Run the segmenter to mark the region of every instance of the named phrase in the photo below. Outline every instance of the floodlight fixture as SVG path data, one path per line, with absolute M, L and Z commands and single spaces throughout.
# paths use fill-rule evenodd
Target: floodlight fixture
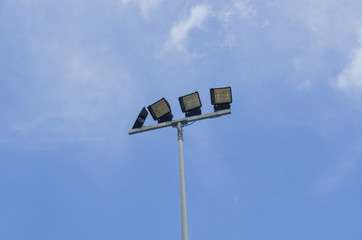
M 232 103 L 232 98 L 231 87 L 226 87 L 224 88 L 211 88 L 210 90 L 211 104 L 214 105 L 214 111 L 224 110 L 226 109 L 230 109 L 230 103 Z
M 143 107 L 143 108 L 139 114 L 132 128 L 133 129 L 137 128 L 141 128 L 143 125 L 148 115 L 148 113 L 145 107 Z
M 158 123 L 166 122 L 167 121 L 171 121 L 173 117 L 172 112 L 171 114 L 171 109 L 169 104 L 165 98 L 163 98 L 158 101 L 147 107 L 153 118 L 153 119 L 158 121 Z
M 198 92 L 196 90 L 196 92 L 180 97 L 179 98 L 180 105 L 183 113 L 185 113 L 185 117 L 189 117 L 202 114 L 201 113 L 201 106 L 202 106 Z

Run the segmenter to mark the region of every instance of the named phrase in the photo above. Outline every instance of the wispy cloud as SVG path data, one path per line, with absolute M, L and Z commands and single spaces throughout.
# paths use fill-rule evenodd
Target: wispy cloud
M 121 3 L 124 4 L 134 3 L 135 4 L 140 8 L 141 14 L 144 18 L 148 19 L 149 17 L 150 12 L 158 7 L 162 2 L 162 0 L 120 0 Z
M 127 112 L 128 103 L 134 99 L 132 92 L 136 87 L 132 87 L 133 84 L 129 76 L 125 72 L 113 68 L 101 62 L 91 60 L 92 58 L 86 53 L 87 49 L 83 49 L 79 46 L 62 47 L 49 48 L 40 56 L 50 63 L 46 63 L 41 60 L 37 59 L 39 67 L 44 66 L 48 67 L 52 65 L 51 56 L 57 55 L 57 68 L 50 67 L 54 74 L 51 81 L 40 80 L 39 84 L 42 84 L 42 90 L 38 98 L 33 104 L 39 106 L 25 119 L 20 119 L 12 124 L 11 130 L 14 132 L 28 134 L 38 134 L 40 131 L 48 134 L 49 137 L 54 136 L 58 138 L 62 138 L 66 141 L 69 139 L 79 139 L 82 141 L 86 139 L 99 139 L 109 132 L 111 122 L 119 120 L 128 119 L 124 123 L 134 120 L 125 114 L 122 118 L 118 116 L 120 108 Z M 41 70 L 44 75 L 49 77 L 45 70 Z M 41 44 L 46 45 L 46 41 Z M 30 97 L 33 93 L 28 93 Z M 103 58 L 102 61 L 107 62 Z M 129 90 L 124 91 L 125 88 Z
M 221 11 L 216 12 L 215 14 L 219 21 L 221 21 L 224 29 L 225 35 L 225 39 L 221 46 L 222 47 L 226 47 L 231 48 L 235 46 L 237 41 L 235 34 L 230 30 L 230 26 L 236 22 L 243 21 L 247 21 L 252 19 L 256 17 L 257 12 L 250 0 L 243 0 L 234 2 L 233 2 L 224 6 Z
M 17 117 L 10 120 L 8 124 L 7 137 L 16 137 L 23 138 L 29 142 L 42 141 L 49 142 L 49 139 L 56 139 L 60 141 L 77 140 L 81 141 L 98 139 L 106 139 L 107 134 L 114 132 L 114 128 L 127 128 L 135 118 L 130 113 L 129 103 L 143 97 L 142 95 L 136 98 L 136 92 L 142 91 L 142 87 L 128 73 L 126 65 L 112 43 L 105 38 L 96 36 L 103 36 L 102 26 L 112 23 L 111 15 L 98 25 L 80 21 L 89 18 L 81 10 L 89 5 L 82 6 L 76 11 L 78 6 L 74 6 L 69 3 L 64 9 L 73 7 L 73 11 L 65 11 L 56 18 L 46 15 L 53 7 L 46 4 L 37 6 L 23 6 L 22 11 L 32 12 L 36 7 L 38 15 L 30 22 L 27 15 L 18 21 L 28 21 L 21 25 L 24 29 L 22 36 L 31 66 L 20 70 L 28 75 L 27 88 L 12 83 L 11 87 L 13 92 L 20 96 L 19 105 L 14 111 Z M 108 6 L 99 5 L 90 6 L 89 10 L 95 11 Z M 18 49 L 11 49 L 15 54 Z M 2 72 L 5 77 L 7 72 Z M 90 35 L 95 37 L 86 37 Z
M 257 12 L 256 11 L 250 0 L 243 0 L 239 1 L 233 1 L 225 4 L 220 8 L 223 10 L 213 10 L 212 6 L 206 3 L 199 4 L 191 8 L 189 16 L 186 17 L 175 24 L 171 29 L 169 38 L 164 45 L 164 50 L 168 51 L 173 50 L 185 54 L 188 58 L 190 55 L 187 45 L 189 40 L 189 33 L 194 29 L 200 29 L 210 18 L 219 21 L 223 24 L 225 32 L 225 40 L 218 46 L 225 47 L 232 47 L 235 45 L 236 39 L 234 35 L 227 29 L 230 24 L 236 20 L 247 20 L 255 17 Z M 191 56 L 198 55 L 197 53 L 192 53 Z
M 256 16 L 257 12 L 254 7 L 250 0 L 244 0 L 240 1 L 237 1 L 230 4 L 224 6 L 223 10 L 219 12 L 218 16 L 221 21 L 225 23 L 226 23 L 230 22 L 232 17 L 239 17 L 244 20 L 249 19 L 250 19 Z
M 360 46 L 353 52 L 351 61 L 338 77 L 337 86 L 339 89 L 352 92 L 362 90 L 362 32 L 361 30 L 360 37 Z
M 230 48 L 234 47 L 236 40 L 235 36 L 230 33 L 229 32 L 226 36 L 225 40 L 224 41 L 221 45 L 221 47 L 226 47 Z
M 327 193 L 340 186 L 346 176 L 351 173 L 356 166 L 357 164 L 356 160 L 347 159 L 342 161 L 336 166 L 323 176 L 317 182 L 316 188 L 316 192 L 319 194 L 323 194 Z
M 168 40 L 165 45 L 166 50 L 174 49 L 180 52 L 186 53 L 188 52 L 186 46 L 188 40 L 189 32 L 193 29 L 198 28 L 200 29 L 202 25 L 207 19 L 210 16 L 211 12 L 210 6 L 206 4 L 200 4 L 192 8 L 190 12 L 190 16 L 186 19 L 182 20 L 176 24 L 174 26 L 171 30 L 170 36 Z
M 251 18 L 249 17 L 254 17 L 256 15 L 256 11 L 252 5 L 249 0 L 245 0 L 243 1 L 239 1 L 234 3 L 234 5 L 238 11 L 239 15 L 244 19 Z

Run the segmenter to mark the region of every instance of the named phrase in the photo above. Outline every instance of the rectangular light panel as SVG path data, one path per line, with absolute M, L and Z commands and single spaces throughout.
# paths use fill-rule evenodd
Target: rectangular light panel
M 147 107 L 150 111 L 152 116 L 153 116 L 154 120 L 156 120 L 167 114 L 171 112 L 171 110 L 167 101 L 163 98 L 162 99 L 153 104 Z
M 180 104 L 183 112 L 187 112 L 188 111 L 196 108 L 200 108 L 202 105 L 199 96 L 198 92 L 196 92 L 179 98 Z
M 211 101 L 213 105 L 218 104 L 227 103 L 231 103 L 232 101 L 231 87 L 227 87 L 225 88 L 220 88 L 210 89 L 211 97 Z

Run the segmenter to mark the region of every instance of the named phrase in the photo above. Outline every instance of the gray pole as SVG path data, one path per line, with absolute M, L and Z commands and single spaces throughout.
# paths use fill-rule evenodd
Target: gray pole
M 181 122 L 177 122 L 178 137 L 179 157 L 179 162 L 180 182 L 180 190 L 181 210 L 181 220 L 182 236 L 182 240 L 188 240 L 188 235 L 187 218 L 186 203 L 185 182 L 184 169 L 183 148 L 183 132 L 182 128 L 183 126 Z
M 211 118 L 219 117 L 223 115 L 231 114 L 231 109 L 226 109 L 206 114 L 189 117 L 172 121 L 164 122 L 156 124 L 149 126 L 142 127 L 129 130 L 129 135 L 135 134 L 171 126 L 177 128 L 178 132 L 179 159 L 180 183 L 180 189 L 181 211 L 181 220 L 182 236 L 182 240 L 188 240 L 187 214 L 186 207 L 185 181 L 184 170 L 183 147 L 183 134 L 182 130 L 183 126 L 187 125 L 188 123 Z

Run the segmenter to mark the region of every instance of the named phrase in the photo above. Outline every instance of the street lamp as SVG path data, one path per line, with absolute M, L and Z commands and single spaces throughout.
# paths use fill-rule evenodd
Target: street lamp
M 231 89 L 229 86 L 228 88 L 210 89 L 211 101 L 214 106 L 215 112 L 205 114 L 201 114 L 201 101 L 197 92 L 178 98 L 181 106 L 182 112 L 185 112 L 186 117 L 184 118 L 172 121 L 173 116 L 172 115 L 170 106 L 164 98 L 149 106 L 148 108 L 154 120 L 158 120 L 158 124 L 136 128 L 132 128 L 128 133 L 130 135 L 148 131 L 154 130 L 171 126 L 177 129 L 178 138 L 179 158 L 180 189 L 181 219 L 182 240 L 188 240 L 187 214 L 186 207 L 185 179 L 184 172 L 183 142 L 183 127 L 200 120 L 218 117 L 229 114 L 231 114 L 230 106 L 231 100 Z

